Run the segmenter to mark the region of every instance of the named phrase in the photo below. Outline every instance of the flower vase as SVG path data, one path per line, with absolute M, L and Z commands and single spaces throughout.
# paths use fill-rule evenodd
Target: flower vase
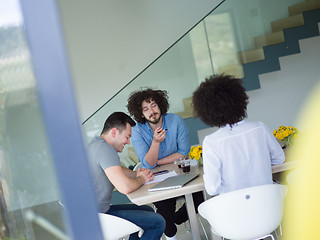
M 203 166 L 203 161 L 202 156 L 201 156 L 198 161 L 198 165 L 201 166 Z
M 283 139 L 284 147 L 287 148 L 288 148 L 293 145 L 293 141 L 294 143 L 292 136 L 289 136 Z

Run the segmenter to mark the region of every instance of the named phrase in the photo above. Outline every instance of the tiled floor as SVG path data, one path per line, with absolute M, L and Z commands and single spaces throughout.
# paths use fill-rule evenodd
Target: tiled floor
M 197 213 L 198 227 L 199 227 L 201 240 L 213 239 L 211 236 L 209 223 L 203 218 L 198 214 Z M 187 222 L 180 225 L 177 225 L 178 230 L 177 235 L 178 240 L 193 240 L 192 238 L 192 234 L 190 230 L 190 225 L 188 220 Z M 177 210 L 183 205 L 184 201 L 179 202 L 178 200 L 176 207 L 177 207 L 176 211 Z M 200 217 L 202 223 L 204 228 L 204 231 L 200 223 L 199 218 Z M 163 240 L 167 239 L 163 236 L 162 239 Z M 205 196 L 205 199 L 209 198 L 207 197 L 209 196 Z M 204 234 L 207 234 L 207 238 L 206 235 Z M 205 229 L 205 233 L 204 232 Z
M 43 216 L 57 227 L 63 230 L 64 226 L 64 222 L 61 216 L 59 208 L 61 208 L 57 203 L 48 204 L 44 206 L 35 207 L 33 210 Z M 30 224 L 32 225 L 21 227 L 23 228 L 27 227 L 29 230 L 27 236 L 25 236 L 25 239 L 36 240 L 59 240 L 47 231 L 40 227 L 36 224 Z M 197 240 L 199 239 L 192 239 L 192 235 L 190 231 L 190 226 L 188 221 L 186 224 L 182 224 L 178 226 L 178 231 L 177 236 L 178 240 Z M 213 240 L 221 239 L 212 236 L 208 222 L 200 216 L 201 219 L 208 237 L 208 239 Z M 201 237 L 199 240 L 205 240 L 207 239 L 202 228 L 198 219 L 199 228 Z M 161 240 L 165 240 L 164 234 Z M 19 214 L 21 213 L 16 213 Z
M 192 237 L 192 233 L 191 235 L 189 221 L 185 223 L 187 224 L 182 224 L 178 226 L 178 232 L 177 236 L 178 240 L 193 240 Z M 211 237 L 210 228 L 210 227 L 207 221 L 204 219 L 200 217 L 207 235 L 208 239 L 214 239 Z M 198 223 L 199 227 L 201 240 L 205 240 L 207 239 L 201 226 L 198 218 Z M 165 240 L 164 236 L 162 239 Z
M 61 207 L 58 203 L 54 202 L 55 203 L 46 204 L 42 206 L 33 207 L 32 209 L 35 213 L 40 215 L 38 216 L 42 216 L 61 230 L 64 229 L 64 221 L 61 215 Z M 20 219 L 23 226 L 21 228 L 21 233 L 25 231 L 23 229 L 28 228 L 27 233 L 24 237 L 31 240 L 60 240 L 54 236 L 44 229 L 38 225 L 29 223 L 28 226 L 25 225 L 27 221 L 21 216 L 23 211 L 19 211 L 15 213 L 16 219 Z M 179 240 L 193 240 L 192 235 L 190 231 L 190 225 L 188 220 L 185 224 L 178 225 L 178 232 L 177 236 Z M 205 219 L 201 218 L 205 228 L 206 232 L 210 235 L 210 228 L 208 223 Z M 205 236 L 201 226 L 198 219 L 198 222 L 201 236 L 201 240 L 206 240 L 207 238 Z M 165 240 L 164 234 L 162 239 Z M 17 237 L 16 235 L 12 237 Z M 209 239 L 211 239 L 209 235 Z

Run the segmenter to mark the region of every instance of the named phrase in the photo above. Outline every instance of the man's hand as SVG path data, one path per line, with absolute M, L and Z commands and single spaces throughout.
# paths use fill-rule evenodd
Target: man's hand
M 154 177 L 152 172 L 148 169 L 144 169 L 146 168 L 142 169 L 140 167 L 137 171 L 137 177 L 141 177 L 144 181 L 144 183 L 146 183 L 154 179 L 152 178 Z
M 159 128 L 157 128 L 154 132 L 153 138 L 155 142 L 156 141 L 158 143 L 162 142 L 165 139 L 166 135 L 166 129 L 162 129 L 160 126 Z
M 150 175 L 150 170 L 146 171 L 146 170 L 139 169 L 139 173 L 133 171 L 129 169 L 125 168 L 121 166 L 113 166 L 105 169 L 105 173 L 110 181 L 118 191 L 124 194 L 127 194 L 137 189 L 147 182 L 149 182 L 152 178 L 152 172 Z M 138 177 L 139 174 L 141 175 Z

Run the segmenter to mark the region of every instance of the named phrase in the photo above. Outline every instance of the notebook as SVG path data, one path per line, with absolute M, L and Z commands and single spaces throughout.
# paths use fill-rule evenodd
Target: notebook
M 179 188 L 183 187 L 186 184 L 192 180 L 199 176 L 199 173 L 189 173 L 187 174 L 180 175 L 178 176 L 170 177 L 164 180 L 159 183 L 148 189 L 149 192 L 164 190 Z

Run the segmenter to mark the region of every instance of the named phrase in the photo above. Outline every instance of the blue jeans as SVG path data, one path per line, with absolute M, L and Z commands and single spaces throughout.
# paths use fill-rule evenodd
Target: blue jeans
M 124 204 L 120 205 L 111 205 L 109 211 L 105 213 L 112 215 L 125 219 L 135 224 L 140 227 L 144 230 L 144 234 L 142 235 L 141 239 L 152 240 L 159 240 L 164 232 L 165 226 L 165 221 L 163 217 L 159 214 L 154 212 L 152 208 L 148 206 L 138 206 L 134 204 Z M 139 239 L 138 234 L 139 233 L 135 233 L 130 235 L 130 240 Z

